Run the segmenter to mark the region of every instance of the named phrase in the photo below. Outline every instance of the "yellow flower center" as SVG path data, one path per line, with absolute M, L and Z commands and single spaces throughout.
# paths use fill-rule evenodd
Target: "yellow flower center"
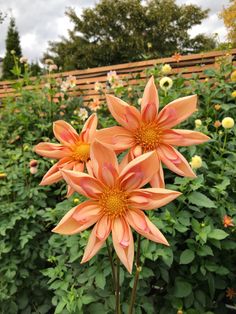
M 141 146 L 143 150 L 143 152 L 146 152 L 151 151 L 156 149 L 160 141 L 161 131 L 158 126 L 157 123 L 153 122 L 151 122 L 143 125 L 138 129 L 134 137 L 137 145 Z
M 104 214 L 105 214 L 112 217 L 110 218 L 115 218 L 119 216 L 122 216 L 128 209 L 128 197 L 127 193 L 118 188 L 107 188 L 101 195 L 99 200 L 99 204 Z
M 79 142 L 74 148 L 72 156 L 76 161 L 80 161 L 85 162 L 89 159 L 90 155 L 90 144 L 81 142 Z

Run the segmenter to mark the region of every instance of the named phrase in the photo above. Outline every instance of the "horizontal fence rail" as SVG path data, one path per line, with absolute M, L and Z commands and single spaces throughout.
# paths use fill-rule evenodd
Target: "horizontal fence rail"
M 136 86 L 147 80 L 147 74 L 146 70 L 152 68 L 156 65 L 164 64 L 168 64 L 172 67 L 171 76 L 180 73 L 187 79 L 192 78 L 192 74 L 197 74 L 200 80 L 205 79 L 206 75 L 204 74 L 204 70 L 217 67 L 219 58 L 226 56 L 231 56 L 232 60 L 236 61 L 236 48 L 226 52 L 224 51 L 215 51 L 203 53 L 180 56 L 178 63 L 174 56 L 170 57 L 122 64 L 85 69 L 86 70 L 77 70 L 53 74 L 49 77 L 66 79 L 67 77 L 72 76 L 76 77 L 76 85 L 70 93 L 74 96 L 79 96 L 83 97 L 84 103 L 89 102 L 96 98 L 100 100 L 104 100 L 104 96 L 94 89 L 95 82 L 101 83 L 103 88 L 106 89 L 107 77 L 107 73 L 110 71 L 115 71 L 121 80 L 123 80 L 124 85 Z M 15 89 L 13 87 L 14 81 L 2 81 L 0 84 L 0 101 L 7 97 L 17 96 Z M 23 87 L 27 90 L 32 90 L 36 87 L 32 86 Z

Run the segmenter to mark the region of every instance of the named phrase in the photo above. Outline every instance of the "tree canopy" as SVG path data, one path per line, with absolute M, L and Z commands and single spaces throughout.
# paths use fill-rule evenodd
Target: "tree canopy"
M 205 49 L 214 48 L 215 44 L 214 40 L 202 34 L 191 39 L 188 32 L 192 26 L 199 24 L 208 14 L 208 10 L 203 10 L 199 7 L 195 5 L 177 5 L 175 0 L 151 0 L 147 1 L 135 0 L 122 0 L 118 1 L 108 0 L 102 0 L 93 7 L 84 9 L 81 16 L 78 16 L 75 11 L 71 8 L 67 10 L 66 14 L 74 24 L 73 30 L 69 31 L 69 38 L 61 38 L 60 42 L 49 42 L 49 52 L 45 54 L 45 57 L 53 58 L 55 62 L 65 70 L 100 66 L 133 61 L 145 58 L 152 58 L 171 55 L 177 51 L 183 54 L 190 52 L 198 52 Z
M 21 50 L 19 34 L 15 24 L 15 20 L 13 17 L 10 19 L 10 23 L 8 29 L 6 41 L 6 52 L 5 56 L 3 60 L 3 79 L 9 79 L 14 78 L 14 74 L 10 71 L 14 68 L 14 63 L 13 54 L 17 57 L 19 58 L 23 55 Z
M 228 31 L 228 40 L 234 44 L 235 46 L 236 40 L 236 0 L 230 0 L 230 3 L 228 7 L 224 8 L 220 15 L 220 16 L 223 20 L 226 27 Z

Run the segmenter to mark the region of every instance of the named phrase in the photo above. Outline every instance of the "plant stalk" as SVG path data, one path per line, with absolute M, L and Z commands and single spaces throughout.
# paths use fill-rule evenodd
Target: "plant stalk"
M 121 313 L 120 310 L 120 261 L 118 256 L 117 256 L 116 273 L 116 290 L 115 294 L 116 300 L 116 314 L 120 314 Z
M 116 278 L 115 269 L 113 261 L 112 254 L 108 240 L 106 240 L 106 243 L 108 254 L 109 259 L 112 271 L 112 275 L 113 283 L 114 291 L 116 291 Z

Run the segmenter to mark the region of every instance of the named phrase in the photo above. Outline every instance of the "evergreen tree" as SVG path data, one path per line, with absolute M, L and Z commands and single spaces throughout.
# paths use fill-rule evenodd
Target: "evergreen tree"
M 22 56 L 22 52 L 21 50 L 19 34 L 15 24 L 15 19 L 12 17 L 10 20 L 10 22 L 7 34 L 6 43 L 6 52 L 5 56 L 3 60 L 3 78 L 6 79 L 10 79 L 14 78 L 14 74 L 10 71 L 14 68 L 14 64 L 13 53 L 16 57 L 20 58 Z

